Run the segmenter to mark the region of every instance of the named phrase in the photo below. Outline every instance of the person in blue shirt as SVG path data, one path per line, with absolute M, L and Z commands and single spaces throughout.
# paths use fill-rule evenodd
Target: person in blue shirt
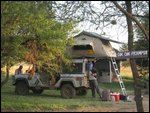
M 93 69 L 93 65 L 92 61 L 88 61 L 88 65 L 87 63 L 88 67 L 88 71 L 91 71 Z
M 93 60 L 95 61 L 88 61 L 87 65 L 88 77 L 90 72 L 90 71 L 95 68 L 94 63 L 95 65 L 96 59 Z

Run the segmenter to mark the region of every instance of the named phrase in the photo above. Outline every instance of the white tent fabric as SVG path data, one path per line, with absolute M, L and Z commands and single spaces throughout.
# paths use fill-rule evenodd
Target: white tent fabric
M 101 58 L 112 57 L 116 57 L 116 53 L 114 49 L 112 47 L 108 40 L 101 39 L 90 36 L 85 35 L 87 34 L 81 34 L 83 35 L 78 35 L 75 39 L 75 43 L 76 47 L 77 45 L 79 46 L 84 45 L 88 45 L 92 46 L 92 49 L 83 50 L 81 47 L 80 51 L 78 48 L 78 50 L 72 49 L 72 53 L 73 57 L 92 57 Z

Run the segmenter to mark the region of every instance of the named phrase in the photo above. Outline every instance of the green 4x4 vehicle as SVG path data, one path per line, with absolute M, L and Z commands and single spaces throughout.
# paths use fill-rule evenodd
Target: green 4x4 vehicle
M 51 80 L 47 78 L 46 77 L 46 76 L 35 73 L 35 75 L 30 80 L 28 79 L 29 75 L 30 74 L 24 74 L 14 75 L 13 78 L 13 85 L 15 85 L 15 90 L 16 94 L 21 95 L 26 95 L 30 92 L 28 91 L 31 90 L 36 94 L 40 94 L 45 90 L 56 89 L 60 90 L 61 96 L 64 98 L 72 98 L 76 96 L 77 95 L 85 95 L 87 94 L 87 90 L 89 87 L 89 83 L 87 77 L 87 73 L 86 68 L 87 60 L 85 59 L 75 59 L 74 58 L 72 67 L 69 68 L 72 70 L 64 69 L 63 73 L 60 74 L 55 83 L 56 84 L 51 84 Z

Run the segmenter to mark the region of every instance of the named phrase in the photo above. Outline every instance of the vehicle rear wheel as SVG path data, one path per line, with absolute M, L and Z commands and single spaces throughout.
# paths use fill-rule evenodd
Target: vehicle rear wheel
M 36 88 L 32 89 L 33 93 L 36 94 L 40 94 L 45 90 L 41 89 L 34 89 Z
M 70 84 L 64 84 L 61 88 L 61 96 L 64 98 L 72 98 L 76 96 L 76 91 L 74 87 Z
M 25 81 L 18 81 L 16 85 L 15 90 L 16 94 L 21 95 L 27 95 L 29 92 L 29 88 Z

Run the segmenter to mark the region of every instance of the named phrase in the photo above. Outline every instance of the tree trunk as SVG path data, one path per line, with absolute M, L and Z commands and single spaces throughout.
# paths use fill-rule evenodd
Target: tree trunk
M 134 88 L 135 98 L 137 110 L 139 112 L 144 112 L 142 100 L 141 95 L 140 81 L 139 76 L 137 69 L 135 60 L 132 58 L 131 57 L 130 62 L 131 68 L 134 80 Z M 127 16 L 126 15 L 128 30 L 128 47 L 129 51 L 132 51 L 133 49 L 133 29 L 132 22 L 131 18 L 130 18 Z M 124 1 L 126 2 L 127 12 L 131 14 L 132 14 L 131 1 Z
M 8 82 L 9 78 L 9 73 L 10 67 L 7 63 L 6 68 L 6 76 L 5 81 L 4 79 L 1 83 L 1 89 L 4 85 L 5 84 Z

